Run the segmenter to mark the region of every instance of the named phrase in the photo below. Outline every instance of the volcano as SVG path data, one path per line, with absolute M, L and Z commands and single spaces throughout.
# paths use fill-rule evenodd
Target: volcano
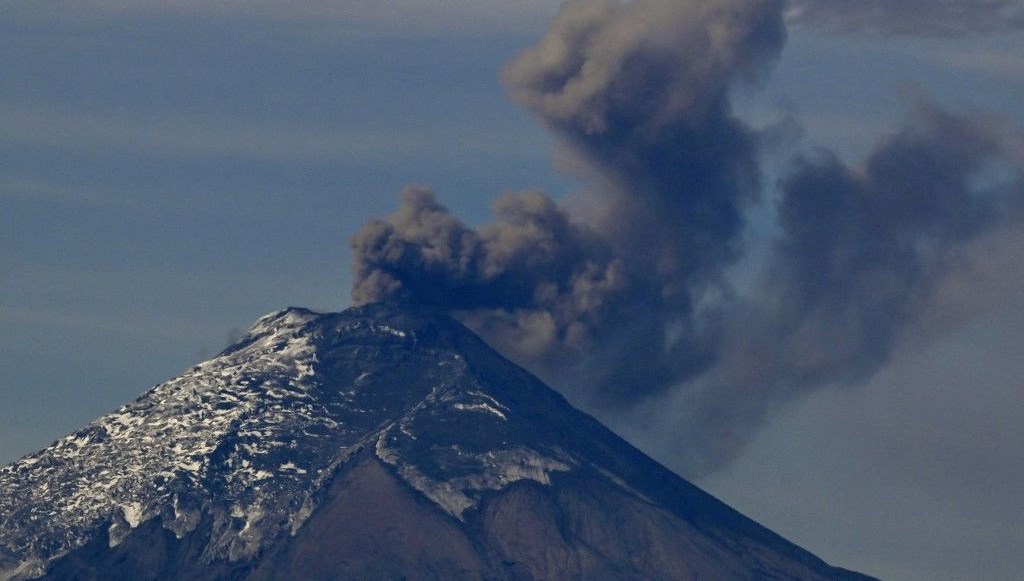
M 261 317 L 237 344 L 84 428 L 0 470 L 0 581 L 31 579 L 166 580 L 281 579 L 871 579 L 833 566 L 750 520 L 655 462 L 501 355 L 447 314 L 418 307 L 374 304 L 328 315 L 294 308 Z

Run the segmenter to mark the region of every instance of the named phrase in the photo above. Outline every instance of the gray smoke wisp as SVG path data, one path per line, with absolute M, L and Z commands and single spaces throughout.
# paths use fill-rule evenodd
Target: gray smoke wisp
M 447 308 L 504 353 L 561 388 L 605 419 L 653 403 L 678 439 L 677 451 L 691 474 L 716 469 L 732 458 L 775 410 L 815 388 L 863 382 L 885 364 L 901 334 L 939 283 L 950 253 L 1019 215 L 1021 159 L 1014 159 L 996 125 L 921 105 L 906 129 L 883 140 L 862 165 L 849 166 L 827 151 L 797 160 L 779 187 L 777 236 L 762 278 L 749 293 L 730 287 L 728 273 L 742 256 L 747 215 L 763 196 L 759 156 L 771 141 L 733 114 L 729 95 L 737 85 L 755 83 L 770 70 L 786 42 L 782 0 L 581 0 L 567 3 L 538 43 L 507 64 L 502 75 L 512 99 L 535 115 L 569 156 L 582 162 L 589 213 L 577 217 L 539 191 L 507 194 L 493 203 L 494 222 L 474 229 L 457 218 L 423 185 L 406 188 L 396 214 L 370 223 L 352 238 L 355 303 L 405 301 Z

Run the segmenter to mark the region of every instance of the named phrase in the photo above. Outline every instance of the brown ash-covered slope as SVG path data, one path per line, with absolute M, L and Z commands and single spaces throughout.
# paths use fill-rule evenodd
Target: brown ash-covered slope
M 31 579 L 698 579 L 868 579 L 829 565 L 743 516 L 648 458 L 522 369 L 507 361 L 450 316 L 428 310 L 377 304 L 328 315 L 293 308 L 261 318 L 238 344 L 107 416 L 0 471 L 0 581 Z

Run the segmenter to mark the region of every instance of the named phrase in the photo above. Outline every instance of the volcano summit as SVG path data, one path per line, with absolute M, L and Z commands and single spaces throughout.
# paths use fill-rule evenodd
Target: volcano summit
M 331 315 L 290 308 L 261 318 L 237 344 L 107 416 L 0 471 L 0 579 L 393 579 L 869 579 L 831 566 L 753 522 L 648 458 L 522 369 L 509 362 L 448 315 L 424 309 L 375 304 Z

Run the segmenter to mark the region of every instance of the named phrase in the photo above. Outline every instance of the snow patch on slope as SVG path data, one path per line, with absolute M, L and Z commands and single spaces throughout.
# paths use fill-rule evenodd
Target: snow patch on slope
M 382 430 L 376 439 L 374 450 L 380 460 L 393 467 L 401 478 L 456 519 L 464 520 L 466 512 L 478 506 L 483 492 L 500 490 L 515 482 L 528 479 L 549 486 L 552 473 L 571 470 L 577 463 L 560 449 L 539 450 L 505 441 L 501 446 L 473 451 L 457 443 L 446 444 L 419 431 L 446 410 L 478 414 L 500 424 L 506 424 L 515 410 L 482 391 L 470 389 L 463 390 L 443 385 L 433 390 L 429 396 L 401 419 Z M 456 458 L 450 463 L 460 468 L 442 469 L 442 475 L 437 475 L 436 467 L 425 468 L 418 459 L 423 452 L 421 438 L 432 443 L 428 464 L 434 464 L 438 453 Z M 459 358 L 448 363 L 460 368 L 465 363 Z

